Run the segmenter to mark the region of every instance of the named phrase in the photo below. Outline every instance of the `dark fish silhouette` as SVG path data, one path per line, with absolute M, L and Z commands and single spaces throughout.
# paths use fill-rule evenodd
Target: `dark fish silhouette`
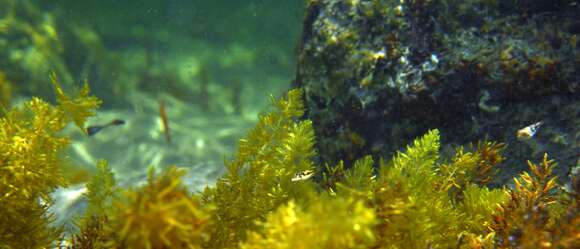
M 106 124 L 102 125 L 96 125 L 87 127 L 86 129 L 88 136 L 92 136 L 99 132 L 105 128 L 111 126 L 117 126 L 125 124 L 125 120 L 115 119 L 114 120 Z

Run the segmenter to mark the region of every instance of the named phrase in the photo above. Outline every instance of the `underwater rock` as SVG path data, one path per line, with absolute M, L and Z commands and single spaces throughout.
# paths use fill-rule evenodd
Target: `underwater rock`
M 578 159 L 580 132 L 580 51 L 575 30 L 580 7 L 572 1 L 486 1 L 480 0 L 402 1 L 396 0 L 348 1 L 313 0 L 307 2 L 297 70 L 294 85 L 304 88 L 308 116 L 314 123 L 321 160 L 333 164 L 342 159 L 348 164 L 366 154 L 389 158 L 395 151 L 429 129 L 437 128 L 441 130 L 444 144 L 464 145 L 484 138 L 507 143 L 505 166 L 495 182 L 505 182 L 526 168 L 525 158 L 539 160 L 546 151 L 561 165 L 554 170 L 560 176 L 565 178 Z M 519 129 L 540 121 L 545 124 L 533 138 L 527 141 L 517 141 L 515 134 Z

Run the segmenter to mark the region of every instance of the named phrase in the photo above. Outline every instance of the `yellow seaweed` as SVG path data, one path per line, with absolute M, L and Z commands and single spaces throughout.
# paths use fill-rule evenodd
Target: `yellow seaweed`
M 71 101 L 54 106 L 38 98 L 32 98 L 23 108 L 10 110 L 6 115 L 0 118 L 0 207 L 0 248 L 31 248 L 46 247 L 56 240 L 60 233 L 59 229 L 48 227 L 51 218 L 46 212 L 52 201 L 50 193 L 58 187 L 66 185 L 61 169 L 62 160 L 59 154 L 63 152 L 69 142 L 68 138 L 58 134 L 69 121 L 69 117 L 79 116 L 88 117 L 98 105 L 96 98 L 88 96 L 88 91 L 79 96 L 72 98 L 61 94 Z M 83 126 L 84 119 L 78 119 L 77 125 Z
M 105 228 L 109 240 L 105 243 L 108 247 L 119 248 L 142 248 L 146 249 L 157 248 L 200 248 L 207 238 L 205 229 L 210 221 L 207 209 L 202 208 L 198 198 L 190 195 L 179 179 L 184 173 L 175 168 L 170 168 L 156 178 L 151 171 L 146 185 L 135 190 L 128 190 L 124 196 L 116 201 Z
M 580 242 L 577 231 L 580 223 L 578 194 L 569 194 L 559 191 L 557 179 L 550 175 L 555 164 L 546 157 L 539 164 L 529 163 L 530 173 L 523 173 L 515 181 L 514 189 L 489 189 L 485 187 L 502 161 L 503 144 L 484 141 L 466 151 L 461 148 L 448 160 L 440 159 L 440 136 L 437 130 L 430 131 L 388 161 L 367 156 L 357 160 L 352 168 L 346 170 L 341 162 L 335 167 L 327 167 L 318 180 L 320 166 L 315 165 L 314 133 L 311 120 L 298 120 L 304 114 L 301 90 L 290 90 L 287 99 L 273 100 L 274 110 L 260 116 L 259 122 L 240 143 L 236 156 L 226 163 L 227 174 L 219 179 L 215 187 L 207 188 L 201 195 L 189 194 L 180 179 L 183 173 L 172 167 L 157 176 L 150 174 L 146 185 L 133 189 L 118 189 L 109 168 L 104 161 L 98 162 L 96 175 L 87 186 L 88 208 L 79 233 L 73 236 L 69 249 L 110 248 L 371 248 L 531 248 L 537 247 L 576 248 Z M 69 140 L 56 134 L 71 120 L 81 127 L 99 101 L 88 95 L 88 88 L 82 90 L 79 98 L 68 98 L 56 82 L 59 105 L 55 107 L 37 98 L 30 101 L 26 109 L 9 111 L 0 121 L 0 206 L 9 208 L 0 209 L 0 248 L 31 248 L 46 247 L 57 239 L 60 230 L 49 228 L 45 209 L 50 203 L 49 191 L 64 184 L 58 154 Z M 316 172 L 314 177 L 297 181 L 292 179 L 300 172 Z
M 246 238 L 247 232 L 258 229 L 256 222 L 264 220 L 266 215 L 285 203 L 292 198 L 308 195 L 307 183 L 290 181 L 295 173 L 314 169 L 312 158 L 314 154 L 314 133 L 311 121 L 296 121 L 295 119 L 303 115 L 302 92 L 298 90 L 290 90 L 287 99 L 276 100 L 272 99 L 273 104 L 276 108 L 273 112 L 261 115 L 257 125 L 245 138 L 240 140 L 239 149 L 234 159 L 226 163 L 228 173 L 218 181 L 215 187 L 206 189 L 203 195 L 204 201 L 217 207 L 213 217 L 214 223 L 210 226 L 211 232 L 210 240 L 206 246 L 210 248 L 236 248 L 238 244 Z

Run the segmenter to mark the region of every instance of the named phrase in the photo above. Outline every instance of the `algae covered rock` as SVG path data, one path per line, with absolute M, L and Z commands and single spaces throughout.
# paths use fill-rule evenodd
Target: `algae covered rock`
M 307 12 L 304 20 L 298 67 L 294 84 L 304 88 L 307 108 L 307 116 L 313 120 L 318 139 L 318 147 L 322 160 L 334 164 L 341 158 L 351 162 L 369 152 L 377 156 L 388 156 L 415 137 L 432 128 L 439 128 L 447 139 L 443 143 L 463 144 L 487 137 L 509 143 L 506 151 L 507 163 L 521 166 L 503 170 L 497 181 L 504 182 L 525 168 L 525 162 L 517 156 L 531 154 L 538 160 L 545 151 L 562 165 L 557 174 L 566 175 L 572 165 L 576 164 L 580 131 L 580 94 L 580 52 L 577 39 L 580 24 L 575 17 L 580 16 L 580 8 L 572 1 L 486 1 L 482 0 L 396 1 L 392 0 L 342 1 L 317 0 L 307 2 Z M 517 141 L 515 134 L 519 129 L 540 121 L 544 124 L 535 136 L 525 141 Z

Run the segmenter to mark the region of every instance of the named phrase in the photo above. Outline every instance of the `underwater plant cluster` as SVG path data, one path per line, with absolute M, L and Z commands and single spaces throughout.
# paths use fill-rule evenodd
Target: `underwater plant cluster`
M 557 179 L 552 173 L 556 164 L 545 155 L 540 162 L 528 162 L 529 172 L 522 173 L 514 180 L 514 188 L 489 188 L 485 186 L 494 175 L 503 158 L 504 144 L 488 141 L 482 141 L 468 148 L 458 147 L 451 158 L 440 155 L 441 138 L 438 130 L 431 130 L 390 159 L 374 160 L 370 155 L 357 159 L 352 168 L 346 169 L 342 163 L 332 167 L 315 164 L 315 137 L 311 120 L 300 118 L 304 115 L 303 92 L 297 89 L 289 91 L 287 98 L 272 99 L 273 111 L 260 115 L 258 124 L 241 140 L 235 157 L 226 163 L 227 173 L 201 193 L 190 193 L 181 179 L 184 172 L 177 168 L 170 168 L 159 174 L 150 171 L 147 182 L 141 186 L 119 187 L 106 161 L 99 161 L 95 174 L 87 184 L 87 209 L 77 221 L 78 230 L 64 234 L 61 228 L 51 226 L 47 209 L 51 204 L 50 191 L 67 183 L 61 169 L 62 160 L 59 154 L 67 144 L 67 138 L 57 134 L 67 123 L 74 123 L 84 131 L 84 120 L 93 113 L 101 101 L 88 94 L 88 88 L 81 89 L 77 97 L 67 97 L 54 76 L 52 80 L 59 100 L 55 106 L 34 97 L 23 109 L 15 109 L 3 114 L 0 120 L 0 248 L 219 248 L 577 248 L 580 244 L 580 179 L 574 179 L 571 192 L 561 189 Z
M 193 2 L 165 1 L 138 1 L 139 9 L 156 17 L 127 31 L 109 18 L 140 18 L 116 14 L 122 11 L 75 13 L 77 19 L 69 19 L 58 3 L 104 10 L 111 6 L 132 6 L 130 1 L 68 1 L 0 0 L 0 249 L 54 248 L 73 249 L 119 248 L 152 249 L 188 248 L 201 249 L 311 249 L 540 248 L 580 249 L 580 104 L 580 51 L 578 45 L 580 6 L 577 1 L 513 0 L 307 0 L 294 87 L 281 98 L 271 97 L 269 109 L 250 120 L 258 93 L 246 84 L 289 65 L 285 35 L 298 29 L 281 28 L 291 22 L 280 21 L 273 39 L 266 34 L 252 35 L 263 29 L 258 13 L 276 18 L 296 3 L 267 3 L 277 8 L 271 12 L 256 2 L 207 1 L 197 7 L 216 5 L 244 9 L 225 18 L 214 9 L 217 21 L 213 26 L 183 25 L 197 18 L 179 13 L 196 11 Z M 213 162 L 184 166 L 230 150 L 230 141 L 253 119 L 257 122 L 237 144 L 237 150 L 221 164 Z M 113 121 L 88 124 L 99 108 L 134 105 L 130 114 L 105 109 L 98 114 Z M 227 23 L 246 19 L 251 14 L 254 33 L 244 29 L 231 30 Z M 156 23 L 165 20 L 164 10 L 171 15 L 175 30 L 167 31 Z M 272 77 L 269 85 L 257 85 L 260 90 L 280 90 L 275 82 L 287 80 Z M 228 39 L 243 41 L 224 46 L 213 46 Z M 99 150 L 107 157 L 100 160 L 90 149 Z M 78 78 L 87 78 L 81 87 L 74 89 Z M 175 44 L 175 52 L 158 49 Z M 245 45 L 258 41 L 256 52 Z M 259 68 L 260 74 L 247 73 L 248 68 Z M 203 115 L 223 116 L 218 122 Z M 101 17 L 93 23 L 81 20 Z M 159 7 L 150 10 L 144 2 Z M 54 102 L 47 94 L 54 91 Z M 139 170 L 150 167 L 145 175 Z

